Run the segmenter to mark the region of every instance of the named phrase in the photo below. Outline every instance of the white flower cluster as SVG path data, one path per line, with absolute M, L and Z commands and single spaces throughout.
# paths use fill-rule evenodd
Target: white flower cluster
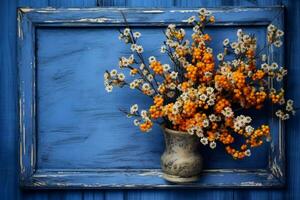
M 264 63 L 261 64 L 261 69 L 271 77 L 274 78 L 276 77 L 276 80 L 279 82 L 283 80 L 283 77 L 287 75 L 287 70 L 282 67 L 279 67 L 277 63 L 275 62 L 274 62 L 270 64 Z
M 238 28 L 237 33 L 238 40 L 235 42 L 230 43 L 228 38 L 223 41 L 223 45 L 227 48 L 227 47 L 231 47 L 236 55 L 243 54 L 247 52 L 247 50 L 252 49 L 256 49 L 257 45 L 256 42 L 256 38 L 244 33 L 242 30 L 243 29 L 239 29 Z
M 267 39 L 269 44 L 274 44 L 275 47 L 279 47 L 283 45 L 282 44 L 281 38 L 284 34 L 284 32 L 276 27 L 275 25 L 271 24 L 270 24 L 267 29 Z
M 238 115 L 240 116 L 235 117 L 234 122 L 234 131 L 237 132 L 242 129 L 245 128 L 246 125 L 248 127 L 247 129 L 248 131 L 253 130 L 255 130 L 250 127 L 249 125 L 249 128 L 247 125 L 252 121 L 251 117 L 242 115 Z
M 282 120 L 286 120 L 289 119 L 291 114 L 294 115 L 295 115 L 294 105 L 292 104 L 294 104 L 293 100 L 287 100 L 285 107 L 282 111 L 282 109 L 277 110 L 275 114 L 278 118 Z
M 125 28 L 119 35 L 119 40 L 123 40 L 126 43 L 135 43 L 134 40 L 136 40 L 141 37 L 141 33 L 139 32 L 134 32 L 134 34 L 130 28 Z
M 135 104 L 130 107 L 130 114 L 129 112 L 127 116 L 129 117 L 133 116 L 136 117 L 133 122 L 135 126 L 139 126 L 140 124 L 144 122 L 151 121 L 149 115 L 148 111 L 146 110 L 141 110 L 139 113 L 139 106 L 136 104 Z M 147 130 L 149 131 L 152 129 Z
M 135 60 L 134 61 L 134 56 L 132 53 L 129 58 L 121 57 L 119 60 L 119 67 L 122 68 L 127 67 L 132 64 L 133 64 Z
M 114 69 L 109 72 L 105 72 L 104 75 L 104 82 L 105 90 L 108 92 L 112 92 L 113 88 L 113 86 L 123 86 L 125 83 L 125 75 L 122 73 L 118 73 L 116 69 Z

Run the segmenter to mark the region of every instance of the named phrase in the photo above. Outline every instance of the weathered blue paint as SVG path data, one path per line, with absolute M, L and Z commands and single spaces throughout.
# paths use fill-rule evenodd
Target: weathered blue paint
M 16 38 L 16 20 L 17 16 L 16 11 L 16 7 L 45 7 L 49 6 L 56 7 L 94 7 L 95 0 L 79 0 L 57 1 L 37 0 L 5 0 L 1 2 L 0 23 L 0 73 L 0 111 L 0 130 L 1 134 L 0 139 L 0 199 L 34 199 L 38 200 L 65 199 L 111 199 L 115 200 L 122 199 L 155 199 L 159 200 L 164 199 L 187 199 L 191 200 L 198 199 L 238 199 L 249 200 L 263 199 L 274 200 L 291 199 L 298 200 L 300 197 L 300 173 L 299 169 L 300 165 L 299 141 L 300 137 L 299 132 L 299 115 L 287 122 L 286 129 L 287 177 L 287 183 L 285 188 L 279 190 L 269 189 L 264 190 L 250 189 L 237 190 L 229 189 L 225 190 L 219 189 L 191 190 L 113 190 L 90 190 L 62 191 L 54 190 L 48 191 L 20 190 L 17 173 L 19 164 L 17 160 L 18 149 L 19 145 L 18 141 L 17 102 L 17 91 Z M 296 100 L 300 98 L 300 90 L 297 89 L 300 66 L 298 54 L 299 54 L 300 29 L 299 25 L 300 1 L 290 0 L 220 0 L 213 1 L 207 0 L 177 0 L 170 3 L 170 7 L 186 7 L 190 8 L 201 7 L 240 6 L 267 6 L 284 4 L 286 7 L 286 27 L 285 32 L 286 40 L 285 57 L 286 65 L 289 69 L 289 74 L 287 84 L 289 91 L 288 95 Z M 98 0 L 100 6 L 133 7 L 137 6 L 154 7 L 161 7 L 168 6 L 165 0 L 140 1 L 118 0 Z M 299 101 L 296 101 L 297 106 L 299 109 Z
M 182 26 L 187 26 L 186 19 L 190 16 L 197 13 L 197 9 L 130 9 L 122 8 L 57 9 L 49 8 L 41 9 L 21 8 L 18 12 L 19 70 L 19 81 L 20 93 L 19 97 L 20 143 L 20 177 L 21 185 L 28 188 L 163 188 L 186 187 L 260 187 L 283 186 L 285 177 L 284 166 L 284 140 L 282 123 L 271 117 L 267 118 L 256 117 L 260 121 L 269 121 L 272 126 L 273 140 L 268 150 L 267 146 L 258 154 L 245 162 L 229 161 L 229 156 L 206 160 L 208 166 L 197 184 L 187 185 L 175 185 L 167 183 L 161 176 L 159 168 L 159 158 L 162 151 L 162 140 L 161 133 L 157 127 L 150 136 L 137 135 L 137 131 L 119 112 L 115 111 L 115 104 L 128 107 L 134 103 L 133 99 L 145 106 L 149 102 L 144 99 L 136 98 L 136 93 L 128 97 L 129 90 L 113 95 L 107 95 L 101 86 L 101 78 L 106 66 L 117 65 L 115 57 L 122 56 L 126 51 L 125 46 L 119 43 L 117 39 L 117 27 L 124 26 L 121 11 L 125 14 L 130 25 L 141 29 L 146 39 L 141 41 L 149 50 L 144 53 L 159 57 L 157 49 L 162 42 L 162 30 L 158 29 L 172 23 Z M 225 36 L 235 35 L 235 27 L 242 27 L 256 34 L 262 38 L 260 42 L 264 43 L 266 25 L 274 23 L 283 30 L 283 7 L 267 7 L 263 8 L 231 8 L 211 9 L 217 20 L 215 24 L 207 28 L 220 45 Z M 279 60 L 279 64 L 283 64 L 283 52 L 277 52 L 270 50 L 271 57 L 276 56 Z M 215 50 L 219 50 L 216 44 L 212 44 Z M 69 154 L 68 149 L 73 149 Z M 73 157 L 74 152 L 77 156 Z

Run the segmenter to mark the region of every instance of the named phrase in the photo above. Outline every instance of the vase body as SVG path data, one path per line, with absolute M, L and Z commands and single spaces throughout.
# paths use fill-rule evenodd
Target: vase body
M 189 135 L 188 133 L 179 131 L 175 131 L 167 128 L 163 128 L 164 132 L 165 142 L 165 150 L 161 158 L 161 165 L 163 173 L 163 177 L 167 180 L 171 182 L 178 183 L 185 183 L 197 181 L 202 170 L 202 157 L 198 151 L 199 139 L 196 135 Z

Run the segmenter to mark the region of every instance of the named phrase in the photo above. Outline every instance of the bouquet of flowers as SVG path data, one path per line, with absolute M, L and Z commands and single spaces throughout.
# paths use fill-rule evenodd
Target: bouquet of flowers
M 266 124 L 255 127 L 251 126 L 252 118 L 242 112 L 251 109 L 260 109 L 264 106 L 274 104 L 278 109 L 275 114 L 281 120 L 289 119 L 290 115 L 295 113 L 292 100 L 286 100 L 284 88 L 275 88 L 275 82 L 281 82 L 288 71 L 269 58 L 269 54 L 263 54 L 264 49 L 273 46 L 277 48 L 282 46 L 281 38 L 285 34 L 274 25 L 269 25 L 267 29 L 267 43 L 263 49 L 257 50 L 257 38 L 238 29 L 236 41 L 224 40 L 222 45 L 224 50 L 215 57 L 209 44 L 212 39 L 210 35 L 205 32 L 206 25 L 215 22 L 215 18 L 210 11 L 203 8 L 199 10 L 198 16 L 192 16 L 186 21 L 194 28 L 191 37 L 187 39 L 185 30 L 171 23 L 165 30 L 165 39 L 160 51 L 170 57 L 170 63 L 163 63 L 152 56 L 148 58 L 143 57 L 144 48 L 139 42 L 142 33 L 133 31 L 129 26 L 120 32 L 119 39 L 129 45 L 132 52 L 132 56 L 119 58 L 119 69 L 128 71 L 132 80 L 125 79 L 125 75 L 115 70 L 104 72 L 104 84 L 107 91 L 111 92 L 114 87 L 129 87 L 134 90 L 138 90 L 144 95 L 149 96 L 154 102 L 148 109 L 140 110 L 137 104 L 132 105 L 130 110 L 122 110 L 130 117 L 134 117 L 134 125 L 138 126 L 142 132 L 150 131 L 154 122 L 161 124 L 170 129 L 182 131 L 199 137 L 199 142 L 214 149 L 218 143 L 224 144 L 227 153 L 235 159 L 241 159 L 252 154 L 250 149 L 262 145 L 264 140 L 270 140 L 270 127 Z M 237 149 L 235 142 L 238 135 L 245 139 L 243 143 Z

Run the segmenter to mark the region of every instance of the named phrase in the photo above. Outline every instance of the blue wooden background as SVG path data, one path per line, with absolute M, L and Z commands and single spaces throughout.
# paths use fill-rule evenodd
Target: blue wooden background
M 24 7 L 86 7 L 105 6 L 128 7 L 201 7 L 236 6 L 260 6 L 285 5 L 287 9 L 286 16 L 286 60 L 290 73 L 287 84 L 289 88 L 290 94 L 296 101 L 296 107 L 299 108 L 299 91 L 296 90 L 298 82 L 296 77 L 300 75 L 299 56 L 299 12 L 300 8 L 299 1 L 285 0 L 286 1 L 274 0 L 251 0 L 247 1 L 231 0 L 218 0 L 214 1 L 206 0 L 175 0 L 171 1 L 163 0 L 153 0 L 149 1 L 145 0 L 101 0 L 99 1 L 93 0 L 1 0 L 0 15 L 0 76 L 0 172 L 0 199 L 64 199 L 111 199 L 115 200 L 122 199 L 246 199 L 300 199 L 300 172 L 299 147 L 298 143 L 300 136 L 298 132 L 299 128 L 299 115 L 287 123 L 287 187 L 282 189 L 262 190 L 232 190 L 228 189 L 224 190 L 126 190 L 122 191 L 118 190 L 86 190 L 58 191 L 54 190 L 48 191 L 23 191 L 19 189 L 18 180 L 18 170 L 17 157 L 18 153 L 17 102 L 17 64 L 16 53 L 17 49 L 16 44 L 16 7 Z

